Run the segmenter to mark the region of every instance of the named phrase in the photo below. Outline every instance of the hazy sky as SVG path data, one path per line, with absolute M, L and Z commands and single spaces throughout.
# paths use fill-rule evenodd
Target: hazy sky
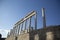
M 13 28 L 13 25 L 27 14 L 33 10 L 35 10 L 37 13 L 37 18 L 38 16 L 37 20 L 38 18 L 37 23 L 38 23 L 37 27 L 40 28 L 43 26 L 42 23 L 42 15 L 41 10 L 44 6 L 45 10 L 46 18 L 46 24 L 47 26 L 52 25 L 60 25 L 60 0 L 0 0 L 0 33 L 4 36 L 2 37 L 6 37 L 9 30 Z

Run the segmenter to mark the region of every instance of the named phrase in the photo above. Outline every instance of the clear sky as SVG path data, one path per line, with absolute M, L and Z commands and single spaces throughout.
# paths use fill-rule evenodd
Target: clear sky
M 27 14 L 33 10 L 34 10 L 38 13 L 37 14 L 38 19 L 37 17 L 38 20 L 37 21 L 38 25 L 37 26 L 38 28 L 42 28 L 43 24 L 42 26 L 42 14 L 41 10 L 44 6 L 45 10 L 46 18 L 46 24 L 47 26 L 54 25 L 60 25 L 60 0 L 0 0 L 0 33 L 4 36 L 2 37 L 6 37 L 9 30 L 13 28 L 13 25 Z

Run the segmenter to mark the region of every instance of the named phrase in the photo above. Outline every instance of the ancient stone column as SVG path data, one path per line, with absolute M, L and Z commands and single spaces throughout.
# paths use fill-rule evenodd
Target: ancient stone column
M 16 34 L 18 34 L 18 26 L 17 24 L 16 30 Z
M 43 22 L 43 28 L 46 28 L 46 23 L 45 14 L 45 10 L 46 9 L 42 8 L 42 12 Z
M 18 29 L 16 25 L 15 28 L 15 35 L 16 37 L 18 32 L 17 29 Z
M 19 25 L 17 25 L 17 35 L 19 35 Z
M 47 37 L 46 36 L 46 24 L 45 13 L 45 8 L 42 8 L 42 13 L 43 23 L 43 27 L 44 31 L 43 29 L 44 37 Z M 43 38 L 45 39 L 47 38 Z
M 15 29 L 15 36 L 16 34 L 16 27 Z
M 12 35 L 14 35 L 14 29 L 12 29 Z
M 20 25 L 19 23 L 18 30 L 18 35 L 20 31 Z
M 13 29 L 13 36 L 14 34 L 14 27 Z
M 21 31 L 23 31 L 23 23 L 22 21 Z
M 13 34 L 15 37 L 15 28 L 13 28 Z
M 10 36 L 12 33 L 12 28 L 10 31 Z
M 25 20 L 25 26 L 24 30 L 26 30 L 26 26 L 27 20 Z
M 14 37 L 16 34 L 16 28 L 14 26 Z
M 17 37 L 17 28 L 15 26 L 15 34 Z
M 29 32 L 31 28 L 31 16 L 29 19 Z
M 37 15 L 35 11 L 35 31 L 37 28 Z

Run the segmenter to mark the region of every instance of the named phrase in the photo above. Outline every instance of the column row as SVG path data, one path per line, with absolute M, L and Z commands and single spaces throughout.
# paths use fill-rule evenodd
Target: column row
M 18 35 L 22 32 L 21 31 L 27 30 L 27 20 L 29 21 L 29 25 L 28 23 L 29 27 L 28 27 L 30 31 L 32 21 L 31 23 L 31 21 L 32 15 L 31 17 L 19 24 L 17 26 L 16 24 L 12 31 L 14 32 L 10 32 L 14 35 Z M 34 21 L 35 29 L 36 31 L 37 27 L 37 15 L 34 15 L 34 19 L 35 23 Z M 23 25 L 24 25 L 24 26 L 23 27 Z

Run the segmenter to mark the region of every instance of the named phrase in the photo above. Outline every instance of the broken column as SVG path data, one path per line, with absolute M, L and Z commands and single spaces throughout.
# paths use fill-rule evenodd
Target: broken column
M 46 38 L 46 24 L 45 13 L 45 8 L 42 8 L 42 12 L 43 24 L 43 40 L 47 39 Z
M 46 28 L 46 23 L 45 14 L 45 10 L 46 9 L 42 8 L 42 12 L 43 22 L 43 28 Z

